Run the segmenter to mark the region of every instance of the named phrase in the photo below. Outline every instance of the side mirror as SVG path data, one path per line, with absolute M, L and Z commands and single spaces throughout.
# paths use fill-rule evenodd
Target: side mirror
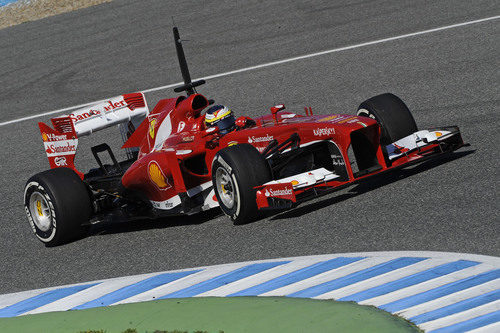
M 240 129 L 245 127 L 247 124 L 247 117 L 242 116 L 238 118 L 237 118 L 235 122 L 236 127 Z

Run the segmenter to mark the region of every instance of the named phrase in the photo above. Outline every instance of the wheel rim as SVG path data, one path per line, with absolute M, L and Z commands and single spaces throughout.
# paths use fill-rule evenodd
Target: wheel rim
M 223 168 L 218 168 L 216 172 L 216 185 L 217 191 L 221 200 L 225 207 L 231 209 L 236 205 L 237 199 L 235 193 L 235 185 L 233 182 L 232 178 L 227 171 Z
M 33 192 L 30 197 L 29 204 L 29 209 L 34 223 L 38 229 L 45 232 L 49 230 L 51 226 L 52 222 L 52 216 L 50 208 L 46 199 L 41 193 L 37 192 Z

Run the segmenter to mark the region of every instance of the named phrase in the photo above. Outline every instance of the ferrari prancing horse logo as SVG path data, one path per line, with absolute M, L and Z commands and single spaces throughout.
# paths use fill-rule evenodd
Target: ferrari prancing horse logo
M 155 134 L 155 126 L 157 121 L 156 118 L 152 118 L 154 119 L 150 120 L 149 127 L 149 134 L 152 139 L 154 138 Z

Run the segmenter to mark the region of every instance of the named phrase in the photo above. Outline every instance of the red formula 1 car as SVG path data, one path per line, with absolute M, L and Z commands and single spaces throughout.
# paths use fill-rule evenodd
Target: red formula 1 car
M 260 209 L 288 209 L 310 198 L 347 186 L 383 172 L 421 162 L 444 153 L 453 151 L 464 145 L 458 127 L 450 127 L 419 130 L 407 106 L 393 94 L 381 94 L 361 103 L 357 115 L 313 115 L 310 108 L 302 115 L 286 111 L 283 105 L 272 106 L 270 114 L 254 119 L 247 117 L 234 118 L 231 111 L 222 106 L 210 107 L 213 102 L 194 90 L 205 81 L 191 81 L 178 32 L 174 27 L 174 38 L 184 83 L 173 91 L 186 92 L 186 96 L 161 100 L 150 113 L 142 93 L 127 94 L 52 120 L 53 128 L 39 122 L 40 130 L 51 168 L 30 178 L 25 187 L 25 209 L 32 228 L 38 238 L 48 246 L 60 244 L 81 236 L 90 225 L 103 221 L 191 214 L 218 207 L 238 225 L 257 218 Z M 79 137 L 117 124 L 123 136 L 128 159 L 118 162 L 107 143 L 91 147 L 99 166 L 84 174 L 75 168 L 74 161 Z M 102 154 L 107 152 L 110 163 L 102 163 Z

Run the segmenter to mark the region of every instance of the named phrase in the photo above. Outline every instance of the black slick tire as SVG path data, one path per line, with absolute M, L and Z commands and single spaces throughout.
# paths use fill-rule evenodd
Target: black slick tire
M 47 246 L 54 246 L 66 243 L 82 236 L 88 231 L 88 226 L 82 225 L 88 222 L 92 213 L 92 206 L 90 197 L 87 187 L 76 173 L 72 170 L 68 168 L 56 168 L 39 173 L 31 177 L 26 184 L 24 194 L 24 207 L 32 229 L 36 236 Z
M 259 213 L 256 202 L 256 192 L 253 187 L 266 183 L 272 179 L 270 169 L 268 164 L 264 157 L 258 152 L 256 148 L 249 144 L 239 144 L 222 149 L 216 154 L 212 163 L 212 179 L 215 193 L 221 209 L 226 215 L 230 217 L 234 224 L 244 224 L 259 218 Z
M 357 115 L 373 118 L 380 124 L 382 131 L 380 141 L 382 145 L 387 145 L 418 131 L 416 123 L 409 109 L 401 99 L 393 94 L 389 93 L 379 95 L 375 96 L 361 103 L 358 108 Z

